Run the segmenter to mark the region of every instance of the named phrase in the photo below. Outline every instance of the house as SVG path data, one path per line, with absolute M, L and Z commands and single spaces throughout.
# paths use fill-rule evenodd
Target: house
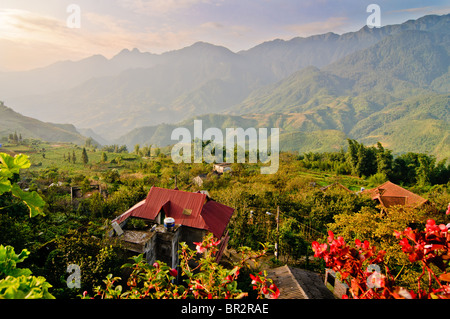
M 215 165 L 214 163 L 213 170 L 216 172 L 222 174 L 225 172 L 233 170 L 231 168 L 231 164 L 229 163 L 216 163 Z
M 279 299 L 335 299 L 335 297 L 331 291 L 327 288 L 319 274 L 306 270 L 285 265 L 285 266 L 280 267 L 268 270 L 267 273 L 268 277 L 272 279 L 280 291 Z
M 152 263 L 158 259 L 175 268 L 178 263 L 178 243 L 185 242 L 192 248 L 196 247 L 192 242 L 200 242 L 207 233 L 211 232 L 217 238 L 222 240 L 219 250 L 223 250 L 228 241 L 228 235 L 224 232 L 235 209 L 212 200 L 207 194 L 200 192 L 188 192 L 175 189 L 166 189 L 152 186 L 146 198 L 112 221 L 115 234 L 119 235 L 123 242 L 125 247 L 134 252 L 145 254 L 147 262 Z M 130 218 L 137 218 L 150 222 L 151 226 L 145 230 L 122 230 Z M 168 225 L 168 219 L 172 219 L 173 225 Z
M 428 200 L 401 187 L 389 181 L 388 181 L 383 184 L 375 188 L 367 190 L 364 190 L 360 193 L 369 195 L 372 199 L 377 201 L 382 207 L 388 208 L 392 206 L 399 206 L 397 205 L 412 207 L 420 207 L 429 202 Z
M 200 174 L 193 178 L 193 183 L 196 185 L 200 187 L 202 187 L 205 180 L 211 179 L 213 177 L 220 177 L 221 174 L 214 170 L 209 174 Z
M 89 190 L 83 192 L 82 187 L 75 186 L 71 187 L 70 192 L 72 201 L 75 199 L 86 197 L 90 197 L 93 193 L 96 193 L 105 194 L 106 189 L 102 189 L 101 185 L 96 184 L 92 184 L 90 185 L 89 186 Z
M 201 174 L 193 178 L 193 180 L 194 184 L 200 187 L 203 186 L 203 183 L 206 178 L 207 178 L 207 174 Z

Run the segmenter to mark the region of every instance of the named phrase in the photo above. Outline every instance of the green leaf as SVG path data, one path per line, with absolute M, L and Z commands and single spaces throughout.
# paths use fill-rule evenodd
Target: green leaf
M 43 208 L 45 204 L 44 200 L 35 192 L 26 192 L 22 191 L 18 185 L 14 184 L 12 187 L 12 192 L 15 197 L 17 197 L 23 201 L 28 207 L 30 211 L 30 217 L 34 217 L 38 215 L 44 215 L 43 210 Z
M 0 153 L 0 161 L 1 165 L 0 167 L 2 170 L 8 171 L 13 174 L 18 174 L 20 173 L 20 169 L 24 169 L 28 168 L 32 165 L 31 164 L 27 155 L 22 154 L 16 155 L 13 159 L 13 157 L 5 153 Z
M 13 246 L 6 246 L 0 245 L 0 276 L 13 276 L 15 277 L 23 275 L 30 275 L 31 271 L 27 269 L 20 269 L 16 268 L 17 263 L 23 262 L 28 256 L 31 253 L 25 249 L 18 255 L 15 252 Z
M 7 178 L 3 177 L 0 177 L 0 195 L 4 194 L 3 193 L 11 191 L 11 187 L 12 187 L 10 182 Z
M 14 166 L 15 168 L 24 169 L 30 168 L 31 164 L 30 159 L 29 161 L 29 156 L 23 154 L 19 154 L 14 157 Z

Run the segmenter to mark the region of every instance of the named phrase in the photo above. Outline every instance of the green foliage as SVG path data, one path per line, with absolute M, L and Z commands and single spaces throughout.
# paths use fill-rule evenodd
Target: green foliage
M 178 189 L 189 191 L 208 190 L 213 199 L 236 209 L 228 228 L 230 236 L 229 248 L 234 249 L 244 246 L 257 250 L 260 242 L 278 243 L 279 259 L 266 259 L 269 266 L 285 263 L 321 271 L 323 266 L 303 257 L 312 255 L 308 243 L 323 237 L 334 222 L 340 227 L 354 225 L 355 229 L 345 229 L 350 237 L 356 233 L 373 238 L 374 227 L 379 228 L 380 240 L 390 231 L 390 227 L 385 227 L 373 201 L 363 196 L 357 196 L 337 187 L 319 188 L 338 182 L 352 190 L 378 185 L 387 178 L 394 182 L 408 186 L 416 186 L 413 190 L 430 199 L 442 215 L 450 199 L 447 185 L 449 168 L 446 162 L 434 160 L 431 155 L 411 153 L 391 157 L 391 151 L 380 145 L 368 146 L 357 141 L 358 147 L 364 151 L 356 152 L 356 160 L 360 155 L 370 160 L 360 161 L 376 173 L 365 178 L 350 175 L 353 168 L 348 158 L 348 149 L 341 148 L 327 153 L 308 152 L 302 155 L 280 152 L 280 167 L 277 174 L 261 176 L 258 164 L 241 164 L 233 166 L 235 173 L 219 175 L 212 174 L 212 165 L 204 163 L 174 165 L 163 148 L 159 157 L 142 158 L 143 147 L 139 149 L 140 156 L 133 154 L 124 155 L 120 164 L 101 161 L 101 152 L 89 152 L 90 170 L 82 162 L 74 164 L 63 160 L 63 154 L 75 152 L 80 155 L 81 148 L 66 144 L 57 148 L 45 143 L 35 145 L 37 150 L 46 150 L 46 158 L 42 159 L 40 154 L 24 145 L 19 146 L 25 151 L 30 151 L 31 157 L 43 162 L 41 166 L 32 165 L 28 170 L 21 170 L 23 187 L 39 193 L 46 202 L 42 209 L 46 216 L 40 215 L 31 220 L 26 217 L 30 209 L 9 191 L 0 196 L 0 206 L 5 207 L 13 203 L 17 204 L 4 210 L 0 217 L 0 243 L 22 249 L 26 247 L 32 253 L 25 263 L 33 272 L 45 277 L 53 287 L 52 294 L 60 298 L 72 298 L 81 293 L 80 289 L 69 290 L 66 284 L 68 263 L 74 263 L 82 266 L 82 289 L 92 293 L 90 282 L 102 283 L 108 271 L 125 278 L 126 269 L 118 269 L 124 261 L 121 250 L 114 246 L 111 251 L 108 241 L 104 237 L 112 219 L 145 198 L 151 185 L 169 188 L 174 188 L 176 175 Z M 94 193 L 89 197 L 70 201 L 70 185 L 82 186 L 84 180 L 95 180 L 102 184 L 103 194 Z M 392 251 L 390 259 L 392 270 L 403 274 L 402 279 L 408 283 L 408 276 L 414 277 L 416 269 L 402 269 L 403 260 Z M 208 174 L 202 188 L 192 184 L 192 179 L 199 174 Z M 429 184 L 418 187 L 418 175 L 427 173 Z M 242 278 L 236 288 L 246 292 L 242 284 L 248 285 L 251 280 Z M 126 282 L 116 280 L 113 285 L 119 284 L 123 287 L 120 295 L 126 291 Z M 9 179 L 11 186 L 19 181 L 19 177 L 15 174 Z M 277 232 L 276 209 L 278 205 L 281 211 Z M 61 182 L 59 186 L 48 187 L 49 183 Z M 428 163 L 429 170 L 417 169 Z M 349 216 L 341 221 L 337 216 Z
M 86 164 L 90 161 L 89 160 L 87 153 L 86 148 L 83 148 L 82 151 L 82 161 L 85 165 Z
M 424 210 L 401 207 L 394 207 L 387 209 L 382 212 L 376 209 L 365 207 L 356 213 L 344 213 L 334 216 L 334 221 L 329 224 L 329 230 L 343 237 L 346 241 L 351 242 L 357 238 L 362 241 L 367 240 L 386 252 L 386 260 L 389 268 L 394 276 L 401 274 L 399 277 L 399 282 L 406 287 L 413 288 L 417 283 L 417 279 L 420 275 L 420 270 L 413 265 L 409 264 L 407 257 L 402 251 L 396 239 L 393 235 L 394 231 L 410 227 L 419 228 L 423 227 L 430 216 L 430 213 Z
M 29 208 L 30 218 L 39 215 L 43 215 L 43 207 L 45 203 L 39 195 L 35 192 L 24 192 L 14 181 L 19 174 L 21 169 L 28 169 L 31 165 L 28 156 L 21 154 L 14 157 L 4 153 L 0 153 L 0 195 L 10 192 L 14 198 L 18 200 L 10 204 L 9 207 L 23 202 Z M 5 208 L 3 206 L 0 210 Z
M 68 265 L 73 264 L 80 266 L 82 277 L 80 290 L 90 290 L 95 286 L 101 283 L 101 278 L 103 278 L 109 273 L 118 271 L 124 260 L 118 247 L 110 245 L 105 241 L 87 234 L 74 231 L 70 231 L 67 235 L 54 240 L 55 249 L 49 254 L 45 263 L 45 269 L 46 277 L 55 286 L 55 294 L 61 298 L 74 297 L 81 291 L 76 289 L 72 290 L 67 288 L 66 282 L 68 275 L 66 271 Z
M 116 284 L 121 278 L 108 273 L 103 285 L 95 288 L 96 294 L 91 298 L 112 299 L 241 299 L 248 296 L 248 292 L 241 290 L 238 286 L 238 278 L 241 270 L 249 266 L 249 261 L 255 264 L 257 259 L 265 255 L 265 248 L 256 252 L 244 247 L 240 251 L 240 260 L 230 269 L 224 267 L 216 262 L 217 246 L 221 241 L 216 241 L 210 233 L 201 243 L 196 243 L 196 250 L 190 249 L 186 243 L 181 243 L 179 254 L 180 264 L 179 269 L 173 269 L 163 262 L 157 261 L 151 265 L 147 263 L 142 254 L 131 258 L 133 263 L 124 264 L 122 267 L 132 269 L 131 273 L 127 280 L 128 289 Z M 277 298 L 279 294 L 278 288 L 264 275 L 251 275 L 253 289 L 257 290 L 257 298 Z M 185 284 L 175 283 L 179 274 Z M 82 298 L 90 298 L 85 292 Z
M 52 286 L 47 282 L 45 278 L 32 276 L 32 272 L 28 269 L 24 268 L 17 268 L 17 264 L 23 262 L 28 257 L 29 253 L 27 250 L 22 250 L 21 254 L 16 254 L 13 247 L 0 245 L 0 299 L 54 299 L 54 296 L 48 291 Z

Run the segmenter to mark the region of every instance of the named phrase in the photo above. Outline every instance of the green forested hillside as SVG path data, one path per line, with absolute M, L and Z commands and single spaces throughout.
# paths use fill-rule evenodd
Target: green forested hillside
M 6 137 L 14 133 L 21 134 L 23 138 L 33 138 L 53 142 L 72 142 L 76 144 L 84 144 L 86 139 L 86 138 L 77 132 L 74 126 L 69 124 L 65 125 L 47 123 L 28 117 L 22 115 L 14 111 L 0 102 L 0 137 Z
M 447 31 L 432 32 L 415 30 L 408 30 L 387 37 L 367 49 L 352 54 L 320 70 L 314 67 L 306 68 L 275 84 L 253 92 L 245 101 L 232 110 L 238 114 L 259 113 L 286 113 L 297 118 L 296 125 L 292 126 L 285 122 L 278 126 L 288 131 L 316 132 L 320 130 L 337 130 L 350 137 L 372 144 L 379 141 L 398 152 L 426 152 L 441 158 L 449 156 L 448 136 L 450 124 L 450 98 L 448 92 L 450 37 Z M 289 149 L 301 151 L 304 147 L 290 143 Z

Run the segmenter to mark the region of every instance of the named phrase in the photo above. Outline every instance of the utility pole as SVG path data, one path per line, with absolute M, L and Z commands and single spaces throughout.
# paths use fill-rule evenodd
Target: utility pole
M 279 253 L 278 249 L 279 245 L 279 212 L 280 214 L 279 206 L 277 206 L 277 210 L 276 223 L 276 237 L 275 250 L 275 254 L 277 261 L 279 258 Z

